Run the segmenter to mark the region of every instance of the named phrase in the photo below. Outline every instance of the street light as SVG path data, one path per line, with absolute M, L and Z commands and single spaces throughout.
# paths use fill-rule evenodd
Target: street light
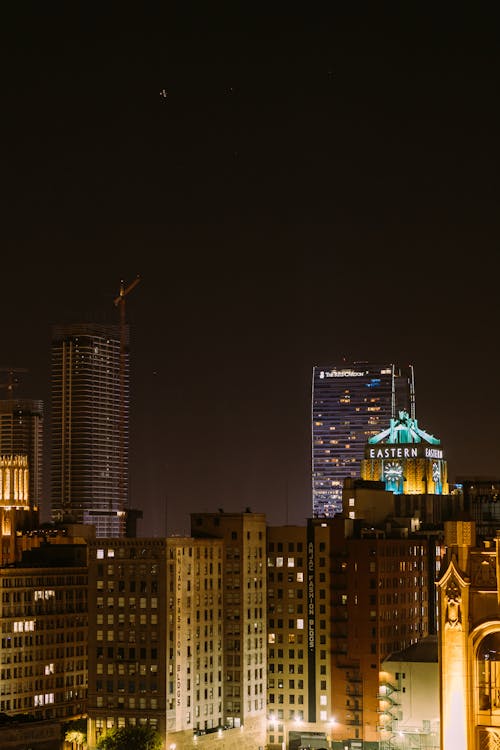
M 331 717 L 328 722 L 329 726 L 329 736 L 330 744 L 332 747 L 334 737 L 333 739 L 334 730 L 337 724 L 335 717 Z

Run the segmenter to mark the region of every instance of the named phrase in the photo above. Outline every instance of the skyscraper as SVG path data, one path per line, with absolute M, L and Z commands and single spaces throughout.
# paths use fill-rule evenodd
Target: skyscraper
M 393 364 L 382 364 L 363 362 L 344 362 L 340 365 L 313 366 L 312 379 L 312 495 L 313 517 L 331 517 L 342 510 L 342 488 L 344 477 L 359 477 L 360 465 L 367 440 L 389 425 L 390 419 L 395 417 L 399 410 L 403 409 L 414 414 L 414 381 L 412 365 L 406 373 Z
M 0 456 L 26 456 L 28 460 L 29 478 L 29 504 L 31 508 L 39 509 L 42 501 L 43 489 L 43 403 L 39 400 L 11 398 L 0 400 Z
M 96 527 L 96 537 L 116 537 L 124 535 L 128 488 L 129 404 L 129 378 L 128 327 L 122 341 L 120 327 L 115 325 L 78 324 L 54 326 L 52 335 L 51 494 L 53 520 L 92 524 Z

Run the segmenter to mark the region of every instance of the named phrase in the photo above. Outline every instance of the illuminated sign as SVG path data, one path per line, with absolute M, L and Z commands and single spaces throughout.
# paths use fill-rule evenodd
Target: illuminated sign
M 177 707 L 181 707 L 181 639 L 182 617 L 181 613 L 182 609 L 182 602 L 181 598 L 182 588 L 182 549 L 177 547 L 177 587 L 176 604 L 177 606 L 176 619 L 176 690 L 175 694 Z
M 316 666 L 315 643 L 315 541 L 314 525 L 308 520 L 307 535 L 307 609 L 308 669 L 308 718 L 310 722 L 316 721 L 316 706 L 317 702 L 316 691 Z
M 308 546 L 308 644 L 310 650 L 314 650 L 315 644 L 315 623 L 314 619 L 315 615 L 315 603 L 314 580 L 314 543 L 309 541 Z
M 386 444 L 382 446 L 366 448 L 365 453 L 366 458 L 375 459 L 393 459 L 397 458 L 404 459 L 419 458 L 442 459 L 445 457 L 442 449 L 420 445 L 390 445 Z
M 320 379 L 335 377 L 361 377 L 365 375 L 365 373 L 349 369 L 345 369 L 343 370 L 320 371 L 319 375 Z
M 443 452 L 441 449 L 429 448 L 425 448 L 425 456 L 429 458 L 442 459 L 443 459 Z

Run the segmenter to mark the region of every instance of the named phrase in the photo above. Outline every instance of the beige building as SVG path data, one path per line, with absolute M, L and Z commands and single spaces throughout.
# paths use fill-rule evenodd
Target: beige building
M 442 574 L 437 584 L 440 616 L 439 642 L 441 715 L 441 750 L 496 750 L 500 745 L 500 665 L 500 623 L 499 555 L 500 535 L 498 531 L 494 539 L 476 542 L 476 526 L 474 521 L 457 521 L 445 524 L 446 559 Z
M 438 645 L 436 635 L 431 635 L 401 651 L 393 653 L 383 661 L 380 676 L 379 701 L 380 720 L 384 728 L 383 734 L 385 739 L 381 741 L 381 748 L 392 748 L 396 746 L 401 750 L 416 748 L 420 750 L 440 750 L 440 715 Z
M 222 564 L 222 540 L 171 537 L 142 539 L 96 539 L 89 546 L 89 670 L 88 735 L 89 747 L 93 748 L 101 735 L 112 728 L 147 723 L 166 738 L 167 746 L 192 747 L 200 736 L 216 732 L 223 727 Z
M 221 540 L 170 537 L 167 542 L 167 735 L 189 729 L 196 737 L 223 728 L 223 660 L 222 569 L 223 546 Z
M 267 650 L 266 529 L 265 514 L 253 513 L 248 509 L 242 513 L 224 513 L 223 509 L 216 513 L 191 514 L 191 535 L 198 539 L 221 539 L 223 543 L 223 701 L 224 726 L 240 730 L 239 742 L 253 748 L 264 747 L 266 723 Z

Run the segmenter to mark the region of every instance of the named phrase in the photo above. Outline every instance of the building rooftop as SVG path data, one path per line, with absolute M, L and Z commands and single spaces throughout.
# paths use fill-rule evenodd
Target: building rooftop
M 422 662 L 438 662 L 438 643 L 436 635 L 430 635 L 401 651 L 393 652 L 387 657 L 386 661 Z

